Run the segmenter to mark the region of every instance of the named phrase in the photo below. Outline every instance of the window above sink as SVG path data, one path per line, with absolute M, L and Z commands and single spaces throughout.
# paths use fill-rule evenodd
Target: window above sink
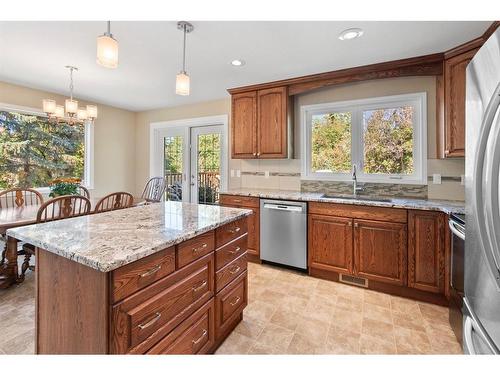
M 302 166 L 301 175 L 302 179 L 340 181 L 352 181 L 352 166 L 356 164 L 358 181 L 365 182 L 427 184 L 426 162 L 427 158 L 427 130 L 426 92 L 401 95 L 305 106 L 301 107 L 302 155 Z

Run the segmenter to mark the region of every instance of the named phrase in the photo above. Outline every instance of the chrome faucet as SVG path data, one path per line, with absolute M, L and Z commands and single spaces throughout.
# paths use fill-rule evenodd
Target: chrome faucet
M 359 192 L 363 190 L 363 188 L 362 186 L 358 186 L 356 170 L 356 164 L 353 164 L 352 168 L 352 172 L 353 190 L 353 195 L 357 195 L 358 193 Z

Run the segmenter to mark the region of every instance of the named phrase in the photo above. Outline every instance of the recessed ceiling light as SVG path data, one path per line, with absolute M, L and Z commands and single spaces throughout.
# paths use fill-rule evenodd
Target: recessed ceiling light
M 246 65 L 244 64 L 246 63 L 242 60 L 236 59 L 232 61 L 231 60 L 231 65 L 239 67 L 240 66 Z
M 357 38 L 362 36 L 363 34 L 363 30 L 359 28 L 352 28 L 344 30 L 340 33 L 338 38 L 341 40 L 349 40 Z

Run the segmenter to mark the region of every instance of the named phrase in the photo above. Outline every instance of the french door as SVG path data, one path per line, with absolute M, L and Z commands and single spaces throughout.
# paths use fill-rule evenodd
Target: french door
M 224 125 L 208 125 L 202 126 L 167 127 L 155 132 L 155 148 L 154 163 L 155 167 L 154 175 L 163 175 L 167 185 L 165 200 L 180 201 L 207 204 L 218 204 L 220 190 L 226 186 L 227 139 Z

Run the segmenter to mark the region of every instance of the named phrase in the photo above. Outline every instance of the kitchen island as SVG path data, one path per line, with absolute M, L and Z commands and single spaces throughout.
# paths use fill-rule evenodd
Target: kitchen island
M 247 303 L 247 274 L 246 270 L 247 216 L 252 212 L 248 210 L 174 202 L 165 202 L 7 230 L 7 235 L 36 246 L 36 337 L 35 352 L 41 354 L 192 354 L 213 352 L 241 320 L 243 310 Z

